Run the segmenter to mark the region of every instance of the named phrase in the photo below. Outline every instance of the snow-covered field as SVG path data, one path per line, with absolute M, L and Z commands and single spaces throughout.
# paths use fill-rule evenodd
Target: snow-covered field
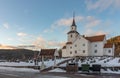
M 57 69 L 50 70 L 49 72 L 66 72 L 66 71 L 59 68 L 55 68 Z
M 0 71 L 12 71 L 25 72 L 39 72 L 39 70 L 37 70 L 29 68 L 20 68 L 8 67 L 0 67 Z
M 12 66 L 14 66 L 18 67 L 16 66 L 20 67 L 18 66 L 35 66 L 34 62 L 30 63 L 32 62 L 0 62 L 0 70 L 3 71 L 13 71 L 26 72 L 39 72 L 39 70 L 37 70 L 29 68 L 16 68 Z M 45 61 L 44 63 L 46 66 L 47 67 L 53 66 L 54 64 L 54 60 L 50 59 L 49 61 Z M 65 59 L 57 59 L 56 62 L 56 64 L 62 61 L 67 60 Z M 39 67 L 41 64 L 41 62 L 39 62 L 38 65 Z M 7 66 L 9 67 L 6 67 Z M 10 66 L 11 66 L 11 67 L 10 68 Z
M 81 67 L 82 64 L 89 64 L 91 66 L 94 64 L 99 64 L 103 67 L 120 67 L 120 61 L 119 63 L 120 57 L 112 58 L 114 57 L 106 57 L 101 59 L 101 57 L 95 57 L 91 59 L 86 59 L 82 61 L 80 60 L 77 61 L 78 65 Z M 63 63 L 65 64 L 59 65 L 62 66 L 66 66 L 67 63 Z
M 76 61 L 74 59 L 73 61 L 78 63 L 79 67 L 80 66 L 83 64 L 90 64 L 91 67 L 93 63 L 94 64 L 99 64 L 103 67 L 120 67 L 120 57 L 112 58 L 114 57 L 105 57 L 103 58 L 99 57 L 95 57 L 91 59 L 89 58 L 87 58 L 83 60 L 80 60 L 80 59 Z M 39 72 L 39 70 L 32 69 L 28 68 L 21 68 L 7 67 L 2 67 L 5 66 L 35 66 L 34 63 L 33 61 L 33 63 L 27 62 L 18 62 L 20 63 L 16 62 L 0 62 L 0 68 L 1 70 L 16 71 L 22 71 L 31 72 L 29 71 L 34 72 Z M 110 70 L 112 69 L 107 69 L 105 70 L 101 69 L 101 73 L 111 73 L 120 74 L 120 70 L 114 71 Z M 45 63 L 46 67 L 49 67 L 54 65 L 54 60 L 49 59 L 51 60 L 43 62 Z M 67 71 L 57 68 L 55 69 L 48 71 L 50 72 L 65 72 Z M 69 59 L 71 58 L 68 58 L 64 59 L 58 59 L 56 60 L 56 64 L 57 64 L 67 59 Z M 61 64 L 60 66 L 64 66 L 65 67 L 67 63 L 63 63 L 65 64 Z M 40 67 L 41 63 L 41 62 L 39 62 L 38 64 Z M 70 60 L 69 64 L 71 62 Z
M 0 66 L 35 66 L 34 62 L 30 63 L 31 62 L 0 62 Z M 47 67 L 55 65 L 54 64 L 54 60 L 50 59 L 49 61 L 45 61 L 44 63 L 46 66 Z M 64 59 L 57 59 L 56 62 L 56 64 L 60 62 L 66 60 Z M 41 62 L 38 62 L 38 66 L 42 65 L 41 64 Z

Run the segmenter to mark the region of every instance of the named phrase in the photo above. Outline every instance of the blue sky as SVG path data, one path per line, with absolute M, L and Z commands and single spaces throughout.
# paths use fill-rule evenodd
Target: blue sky
M 82 35 L 84 34 L 88 36 L 103 34 L 106 34 L 108 38 L 120 35 L 120 30 L 119 32 L 120 26 L 120 0 L 0 0 L 0 44 L 5 45 L 19 46 L 20 45 L 35 45 L 41 48 L 57 47 L 61 47 L 67 40 L 67 34 L 66 34 L 69 30 L 72 20 L 73 12 L 75 12 L 75 18 L 78 32 Z

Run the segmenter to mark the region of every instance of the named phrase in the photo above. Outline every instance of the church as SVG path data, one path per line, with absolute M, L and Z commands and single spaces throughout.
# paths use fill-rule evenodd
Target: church
M 67 34 L 67 41 L 65 45 L 63 46 L 62 51 L 62 57 L 74 57 L 79 56 L 77 57 L 82 56 L 114 56 L 114 51 L 115 47 L 114 44 L 107 43 L 106 36 L 105 34 L 101 35 L 99 35 L 87 37 L 83 35 L 79 34 L 79 32 L 77 30 L 77 25 L 76 25 L 74 17 L 73 18 L 72 25 L 70 26 L 70 30 Z

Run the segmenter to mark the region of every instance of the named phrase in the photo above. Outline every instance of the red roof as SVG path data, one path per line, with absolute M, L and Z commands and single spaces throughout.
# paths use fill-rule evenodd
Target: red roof
M 72 42 L 68 42 L 65 44 L 72 44 Z
M 41 49 L 40 56 L 54 56 L 55 50 L 57 49 Z
M 85 38 L 91 42 L 94 42 L 103 41 L 105 37 L 105 35 L 98 35 L 98 36 L 86 37 Z
M 104 48 L 112 48 L 113 46 L 113 44 L 112 43 L 108 43 L 104 45 Z

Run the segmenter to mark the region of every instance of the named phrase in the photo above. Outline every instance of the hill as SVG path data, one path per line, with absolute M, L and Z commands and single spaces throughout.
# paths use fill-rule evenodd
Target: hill
M 113 37 L 107 40 L 108 43 L 114 43 L 115 45 L 115 56 L 119 56 L 120 54 L 120 36 L 117 36 Z
M 24 60 L 33 59 L 36 54 L 37 56 L 38 52 L 39 51 L 35 51 L 24 49 L 0 49 L 0 59 L 7 60 L 15 61 L 15 60 L 19 59 L 20 60 Z

